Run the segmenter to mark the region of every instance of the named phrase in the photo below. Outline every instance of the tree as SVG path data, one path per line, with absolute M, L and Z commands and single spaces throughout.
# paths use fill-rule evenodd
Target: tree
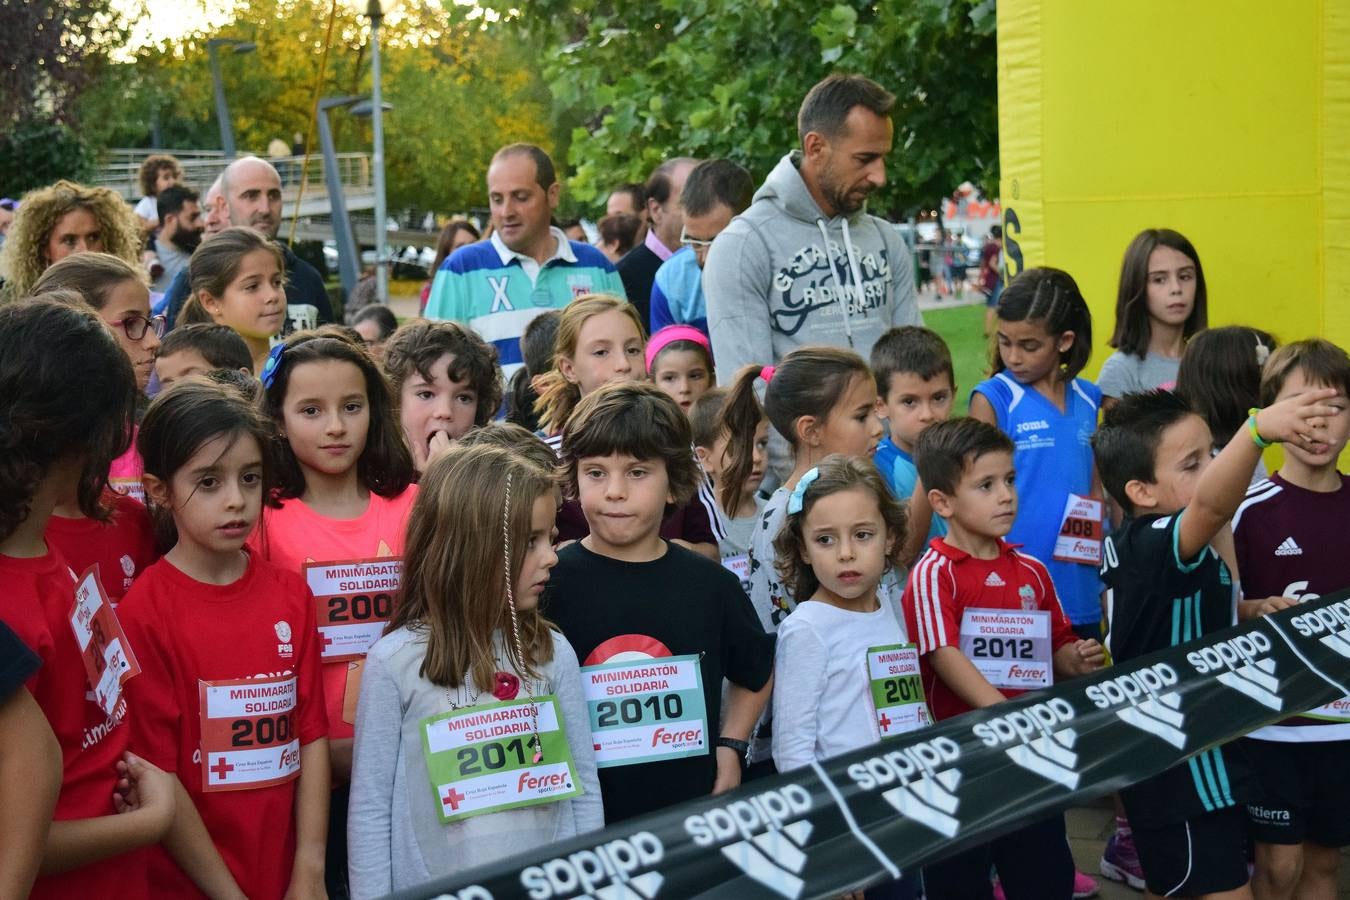
M 584 200 L 602 199 L 611 185 L 643 178 L 660 160 L 678 155 L 731 157 L 762 178 L 786 150 L 798 144 L 794 116 L 809 86 L 833 70 L 866 74 L 896 93 L 896 139 L 887 188 L 874 195 L 872 208 L 895 215 L 933 206 L 960 182 L 970 180 L 991 189 L 997 183 L 997 108 L 994 0 L 864 0 L 824 4 L 803 0 L 514 0 L 496 10 L 530 35 L 556 48 L 545 67 L 559 120 L 581 122 L 572 129 L 568 161 L 574 169 L 569 189 Z
M 127 35 L 125 20 L 113 9 L 111 0 L 0 0 L 0 74 L 0 122 L 12 125 L 23 122 L 52 121 L 70 125 L 75 123 L 74 105 L 81 92 L 97 78 L 109 50 L 124 43 Z

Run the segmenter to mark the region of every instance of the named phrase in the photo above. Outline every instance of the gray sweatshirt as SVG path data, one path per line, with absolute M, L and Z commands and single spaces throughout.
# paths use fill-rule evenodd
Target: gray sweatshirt
M 547 686 L 539 692 L 556 694 L 582 794 L 569 800 L 478 816 L 441 825 L 423 753 L 419 722 L 427 717 L 451 710 L 444 689 L 418 674 L 426 649 L 425 637 L 416 631 L 401 628 L 383 637 L 369 650 L 363 674 L 355 728 L 354 758 L 348 821 L 350 895 L 357 900 L 381 896 L 446 875 L 603 827 L 603 808 L 576 655 L 563 636 L 553 631 L 554 659 L 540 671 Z M 463 687 L 449 692 L 457 706 L 468 706 L 474 694 Z M 509 670 L 500 633 L 494 635 L 499 665 Z M 495 703 L 490 687 L 476 701 L 481 704 Z

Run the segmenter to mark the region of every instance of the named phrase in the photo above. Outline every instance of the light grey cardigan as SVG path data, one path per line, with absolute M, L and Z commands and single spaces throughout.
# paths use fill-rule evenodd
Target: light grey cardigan
M 451 710 L 445 690 L 418 674 L 427 647 L 424 634 L 404 628 L 390 633 L 371 646 L 363 672 L 355 729 L 353 772 L 348 817 L 350 895 L 357 900 L 371 898 L 603 827 L 603 808 L 576 654 L 562 635 L 553 631 L 554 659 L 541 670 L 547 692 L 556 695 L 583 794 L 573 799 L 474 817 L 442 825 L 423 756 L 419 725 L 424 718 Z M 450 693 L 457 705 L 467 706 L 473 693 L 463 687 Z M 500 631 L 494 636 L 501 668 L 509 669 Z M 495 703 L 490 686 L 477 703 Z

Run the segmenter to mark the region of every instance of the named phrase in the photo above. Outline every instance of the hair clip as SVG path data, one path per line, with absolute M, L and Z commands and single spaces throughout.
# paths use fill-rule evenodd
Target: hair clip
M 264 389 L 271 389 L 280 366 L 285 346 L 285 342 L 279 342 L 271 348 L 263 366 L 259 377 Z
M 776 367 L 772 365 L 762 366 L 759 376 L 766 384 L 770 382 L 776 370 Z
M 1258 338 L 1256 342 L 1256 357 L 1258 365 L 1263 367 L 1268 359 L 1271 352 L 1269 348 Z
M 803 510 L 804 496 L 806 491 L 819 476 L 819 467 L 813 467 L 803 475 L 789 497 L 786 510 L 788 515 L 794 515 L 799 513 Z

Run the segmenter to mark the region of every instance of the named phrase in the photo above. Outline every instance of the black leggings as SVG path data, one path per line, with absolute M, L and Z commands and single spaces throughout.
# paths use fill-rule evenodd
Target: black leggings
M 992 894 L 990 866 L 997 871 L 1007 900 L 1071 900 L 1074 880 L 1074 865 L 1068 843 L 1062 813 L 1033 823 L 1000 838 L 925 867 L 923 875 L 927 900 L 990 900 Z

